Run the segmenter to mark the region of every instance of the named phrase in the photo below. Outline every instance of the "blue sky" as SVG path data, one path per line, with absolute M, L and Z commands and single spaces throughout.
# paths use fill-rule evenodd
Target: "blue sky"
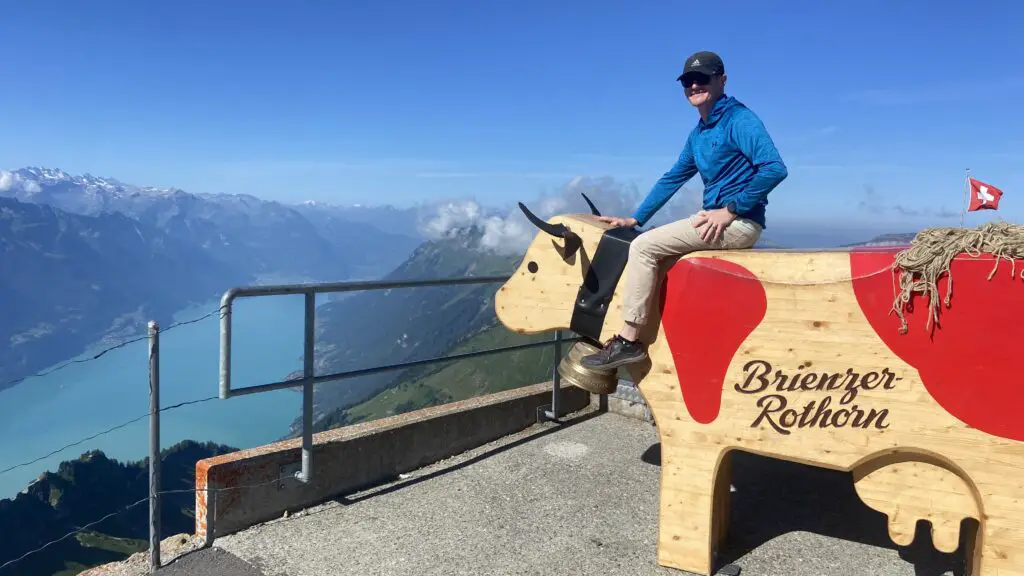
M 969 225 L 995 215 L 1014 221 L 1024 214 L 1024 112 L 1024 47 L 1018 39 L 1024 4 L 1009 1 L 958 3 L 871 1 L 853 3 L 795 2 L 566 1 L 296 2 L 253 0 L 142 2 L 36 0 L 6 3 L 0 53 L 1 169 L 38 165 L 199 192 L 245 192 L 272 199 L 403 205 L 440 198 L 472 198 L 494 206 L 553 192 L 576 175 L 612 176 L 646 191 L 674 160 L 697 117 L 674 80 L 687 54 L 706 48 L 722 54 L 729 76 L 728 92 L 750 106 L 765 122 L 790 170 L 790 178 L 770 196 L 769 219 L 833 217 L 871 221 L 923 218 L 931 223 L 956 224 L 964 201 L 964 169 L 1006 192 L 999 214 L 967 215 Z

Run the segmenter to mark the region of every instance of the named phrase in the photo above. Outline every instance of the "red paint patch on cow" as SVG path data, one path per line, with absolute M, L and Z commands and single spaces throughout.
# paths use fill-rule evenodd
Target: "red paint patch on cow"
M 1003 261 L 992 280 L 987 278 L 996 262 L 990 254 L 973 257 L 960 254 L 951 264 L 953 291 L 949 309 L 943 303 L 949 288 L 949 277 L 944 275 L 937 281 L 941 308 L 937 327 L 928 327 L 929 303 L 927 295 L 914 294 L 904 313 L 908 326 L 907 334 L 899 334 L 900 319 L 892 309 L 901 271 L 890 269 L 900 248 L 851 250 L 850 257 L 854 291 L 861 309 L 874 330 L 894 354 L 918 370 L 924 386 L 936 402 L 961 422 L 991 435 L 1019 441 L 1024 440 L 1024 421 L 1019 410 L 1024 404 L 1024 383 L 1019 375 L 1024 359 L 1019 352 L 1020 343 L 1024 340 L 1024 283 L 1011 277 L 1011 263 Z M 1024 262 L 1017 261 L 1014 266 L 1019 274 Z
M 662 328 L 673 359 L 683 399 L 689 413 L 694 420 L 704 425 L 717 419 L 721 406 L 725 375 L 741 344 L 764 318 L 768 306 L 764 287 L 755 275 L 741 265 L 721 259 L 696 257 L 679 260 L 667 273 L 664 289 L 664 305 L 662 315 Z

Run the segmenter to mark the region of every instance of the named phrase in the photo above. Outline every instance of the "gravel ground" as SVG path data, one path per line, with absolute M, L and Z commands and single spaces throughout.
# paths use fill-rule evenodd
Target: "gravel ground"
M 160 573 L 236 576 L 271 576 L 432 574 L 578 574 L 683 575 L 680 571 L 659 567 L 656 560 L 659 466 L 658 432 L 648 424 L 614 414 L 599 414 L 559 428 L 548 423 L 420 470 L 397 482 L 331 502 L 216 540 L 213 548 L 189 554 Z M 722 560 L 740 568 L 744 576 L 938 576 L 959 575 L 962 558 L 935 552 L 925 531 L 910 548 L 899 549 L 888 540 L 884 517 L 865 506 L 854 493 L 849 475 L 741 454 L 734 460 L 734 496 L 729 536 Z

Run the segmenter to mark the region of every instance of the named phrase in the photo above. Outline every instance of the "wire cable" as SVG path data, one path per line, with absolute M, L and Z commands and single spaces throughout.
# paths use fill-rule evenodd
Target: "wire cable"
M 37 463 L 66 449 L 96 438 L 139 421 L 152 415 L 150 411 L 137 417 L 87 437 L 81 439 L 63 446 L 45 455 L 30 461 L 14 465 L 4 469 L 0 470 L 0 476 L 15 469 Z M 201 403 L 218 399 L 218 395 L 204 398 L 182 402 L 174 405 L 161 408 L 159 412 L 175 409 L 188 405 Z
M 89 357 L 76 359 L 68 361 L 51 369 L 47 369 L 11 380 L 5 383 L 0 389 L 5 389 L 13 386 L 30 379 L 45 376 L 56 372 L 74 364 L 87 363 L 98 359 L 111 351 L 122 348 L 130 344 L 146 340 L 149 338 L 148 334 L 127 340 L 107 348 Z M 224 307 L 219 305 L 218 308 L 200 317 L 190 320 L 174 323 L 165 328 L 160 328 L 157 332 L 165 332 L 181 326 L 198 322 L 203 320 L 221 311 Z
M 0 470 L 0 476 L 19 468 L 34 464 L 72 447 L 120 429 L 153 415 L 149 410 L 141 415 L 102 431 L 67 444 L 33 460 L 14 465 Z M 51 370 L 43 371 L 11 381 L 5 387 L 10 387 L 31 378 L 47 375 L 73 364 L 90 362 L 99 358 L 111 351 L 139 341 L 147 340 L 149 335 L 132 339 L 107 348 L 88 358 L 76 359 L 65 363 Z M 171 324 L 165 328 L 159 328 L 158 332 L 163 333 L 184 325 L 196 323 L 222 311 L 225 307 L 219 305 L 216 309 L 200 317 Z M 188 405 L 210 401 L 218 398 L 218 395 L 204 398 L 187 401 L 160 409 L 161 412 L 178 408 Z

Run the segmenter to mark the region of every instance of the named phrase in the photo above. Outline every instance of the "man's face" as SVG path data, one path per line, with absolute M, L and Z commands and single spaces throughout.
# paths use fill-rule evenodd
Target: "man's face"
M 726 78 L 724 74 L 718 74 L 711 76 L 696 72 L 691 72 L 684 75 L 681 81 L 682 82 L 685 94 L 691 105 L 698 107 L 708 102 L 713 101 L 723 94 Z

